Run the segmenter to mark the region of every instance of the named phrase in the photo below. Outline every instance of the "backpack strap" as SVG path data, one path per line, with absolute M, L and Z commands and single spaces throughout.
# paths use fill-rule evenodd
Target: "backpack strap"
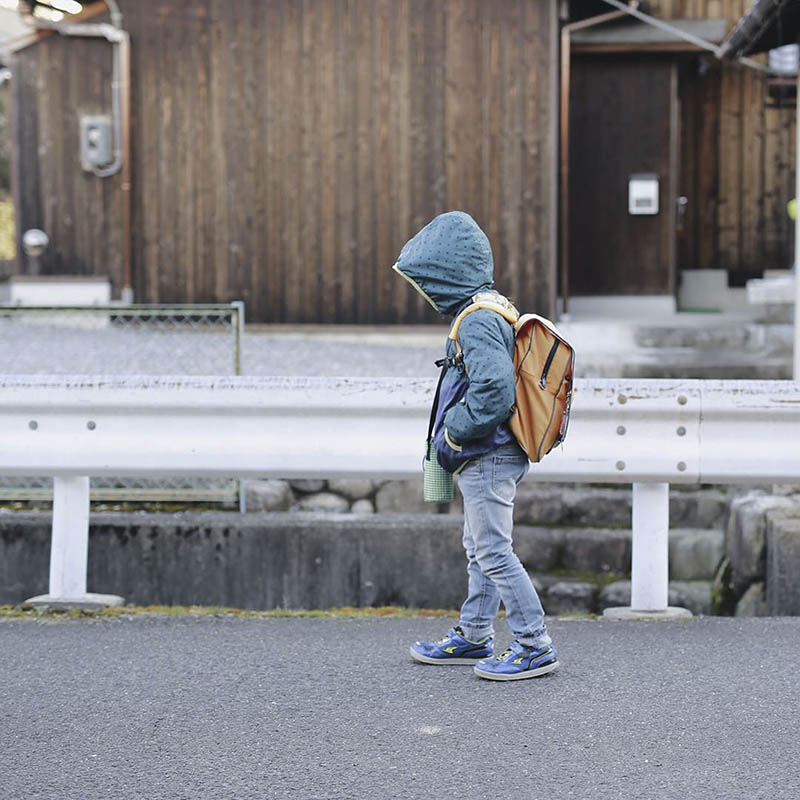
M 513 327 L 521 316 L 511 301 L 501 295 L 489 292 L 483 292 L 472 297 L 472 303 L 457 316 L 452 324 L 448 338 L 455 342 L 456 347 L 457 359 L 462 358 L 462 351 L 457 337 L 460 326 L 466 316 L 475 311 L 482 309 L 493 311 L 504 317 Z
M 448 366 L 448 359 L 440 359 L 435 362 L 441 369 L 432 404 L 429 421 L 429 425 L 426 443 L 426 453 L 425 458 L 430 461 L 431 449 L 430 445 L 432 440 L 436 414 L 438 407 L 440 394 L 442 385 Z

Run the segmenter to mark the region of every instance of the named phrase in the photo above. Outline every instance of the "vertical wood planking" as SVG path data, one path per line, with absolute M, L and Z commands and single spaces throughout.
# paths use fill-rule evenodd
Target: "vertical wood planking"
M 375 82 L 373 88 L 375 95 L 373 102 L 376 116 L 376 139 L 372 189 L 376 207 L 376 237 L 375 260 L 370 266 L 374 277 L 374 314 L 387 321 L 396 321 L 392 309 L 392 301 L 396 286 L 386 273 L 384 265 L 391 266 L 396 255 L 392 251 L 391 237 L 393 224 L 392 211 L 396 198 L 393 182 L 394 176 L 391 161 L 391 110 L 392 106 L 391 85 L 391 39 L 394 34 L 391 25 L 391 14 L 392 0 L 375 0 L 376 29 L 375 34 Z
M 741 209 L 741 185 L 740 181 L 741 169 L 737 168 L 743 156 L 742 145 L 742 72 L 737 69 L 723 69 L 721 85 L 720 138 L 720 174 L 719 197 L 719 267 L 734 270 L 738 268 L 740 256 L 739 217 Z
M 354 59 L 361 67 L 357 70 L 355 95 L 356 105 L 356 146 L 355 153 L 357 266 L 353 317 L 355 322 L 366 322 L 374 319 L 374 274 L 376 267 L 375 232 L 375 208 L 372 185 L 374 138 L 376 115 L 373 105 L 374 94 L 372 90 L 375 70 L 374 55 L 375 15 L 364 13 L 363 1 L 358 4 L 356 20 L 357 29 Z
M 392 28 L 395 32 L 392 38 L 391 82 L 392 100 L 391 154 L 393 191 L 391 236 L 387 245 L 388 250 L 386 259 L 378 264 L 377 268 L 389 289 L 389 295 L 392 299 L 392 318 L 397 322 L 409 321 L 409 305 L 410 293 L 397 291 L 396 276 L 390 269 L 406 238 L 412 234 L 409 224 L 411 214 L 410 173 L 416 167 L 409 160 L 410 147 L 409 100 L 409 5 L 408 0 L 392 4 Z
M 253 309 L 256 318 L 263 318 L 263 276 L 260 256 L 262 247 L 260 232 L 264 223 L 264 212 L 261 187 L 258 180 L 258 162 L 261 156 L 263 124 L 261 108 L 257 95 L 256 82 L 262 53 L 256 33 L 260 25 L 263 3 L 249 1 L 243 4 L 240 23 L 241 56 L 242 60 L 240 103 L 237 116 L 242 120 L 243 135 L 242 150 L 239 156 L 243 163 L 245 172 L 242 185 L 243 200 L 238 202 L 239 212 L 242 216 L 242 235 L 241 268 L 237 284 L 231 292 L 230 300 L 243 300 L 247 306 Z
M 489 233 L 502 278 L 518 295 L 536 282 L 543 236 L 554 209 L 541 210 L 547 160 L 555 156 L 533 117 L 551 115 L 540 74 L 553 42 L 537 27 L 554 3 L 542 3 L 421 0 L 198 0 L 146 0 L 126 4 L 126 24 L 132 35 L 133 264 L 136 299 L 147 302 L 246 300 L 249 320 L 372 322 L 436 321 L 435 312 L 389 270 L 404 241 L 436 214 L 457 207 L 470 212 Z M 77 114 L 110 110 L 111 47 L 106 43 L 52 37 L 18 56 L 30 76 L 43 76 L 38 88 L 33 77 L 18 92 L 36 105 L 16 126 L 31 131 L 17 159 L 29 175 L 41 170 L 34 190 L 20 184 L 20 226 L 43 225 L 53 237 L 52 268 L 111 273 L 116 287 L 121 278 L 119 181 L 81 174 L 77 163 Z M 45 206 L 37 212 L 39 185 L 56 188 L 41 195 Z
M 503 115 L 500 120 L 502 143 L 502 166 L 495 178 L 502 186 L 502 207 L 501 236 L 506 245 L 501 250 L 501 264 L 496 277 L 502 280 L 501 291 L 508 293 L 522 308 L 528 304 L 528 298 L 523 294 L 519 274 L 522 267 L 522 252 L 524 245 L 522 237 L 522 202 L 523 182 L 520 134 L 524 124 L 525 83 L 527 76 L 518 63 L 520 52 L 520 5 L 514 2 L 504 9 L 507 22 L 504 28 L 504 41 L 503 48 L 506 54 L 504 61 L 505 85 L 503 104 Z
M 337 63 L 336 58 L 337 9 L 333 2 L 322 3 L 318 11 L 320 22 L 320 36 L 318 57 L 319 81 L 319 101 L 320 165 L 319 178 L 320 186 L 319 209 L 319 243 L 320 282 L 316 294 L 316 320 L 333 323 L 337 319 L 340 300 L 339 269 L 336 247 L 336 236 L 337 210 L 336 195 L 338 134 L 336 112 Z
M 760 251 L 763 234 L 763 222 L 762 213 L 764 188 L 763 183 L 764 109 L 762 90 L 764 83 L 762 76 L 750 70 L 743 72 L 743 89 L 742 93 L 743 109 L 742 119 L 743 153 L 740 170 L 741 176 L 741 211 L 739 217 L 741 249 L 741 266 L 745 268 L 750 264 L 756 263 L 762 256 Z
M 193 49 L 193 67 L 196 71 L 197 81 L 194 115 L 195 122 L 194 139 L 194 171 L 195 181 L 193 195 L 196 212 L 193 235 L 195 246 L 194 285 L 196 302 L 208 302 L 213 299 L 214 245 L 214 232 L 212 223 L 214 212 L 214 195 L 213 172 L 208 167 L 214 162 L 211 145 L 213 108 L 212 104 L 211 85 L 214 79 L 211 66 L 211 42 L 213 21 L 207 1 L 200 6 L 202 14 L 198 27 L 198 46 Z
M 219 300 L 226 295 L 228 246 L 229 236 L 226 208 L 227 198 L 227 162 L 224 141 L 224 133 L 227 123 L 227 86 L 226 53 L 227 43 L 226 4 L 221 0 L 211 0 L 210 11 L 212 20 L 210 64 L 212 77 L 211 92 L 211 147 L 212 153 L 214 198 L 213 209 L 214 253 L 213 296 L 215 300 Z

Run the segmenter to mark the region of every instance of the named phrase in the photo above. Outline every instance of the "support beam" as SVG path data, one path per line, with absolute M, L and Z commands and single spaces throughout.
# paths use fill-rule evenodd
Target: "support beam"
M 90 479 L 82 476 L 71 476 L 54 478 L 54 490 L 49 589 L 48 594 L 30 598 L 25 604 L 39 607 L 58 608 L 98 608 L 121 605 L 124 599 L 118 596 L 87 593 L 87 585 Z
M 613 619 L 673 619 L 692 616 L 691 612 L 684 608 L 668 606 L 668 542 L 669 520 L 669 483 L 633 483 L 632 527 L 631 608 L 610 608 L 605 610 L 604 616 Z
M 669 519 L 669 483 L 634 483 L 633 487 L 632 510 L 632 567 L 631 608 L 635 611 L 666 611 L 668 604 L 668 541 Z

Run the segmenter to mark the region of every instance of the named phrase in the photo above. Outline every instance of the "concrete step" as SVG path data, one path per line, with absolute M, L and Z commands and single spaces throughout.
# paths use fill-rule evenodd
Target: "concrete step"
M 525 481 L 518 487 L 514 518 L 518 524 L 551 526 L 631 527 L 632 490 L 630 486 L 594 486 L 575 484 L 554 484 Z M 670 526 L 677 528 L 722 528 L 727 501 L 737 490 L 732 487 L 719 487 L 681 488 L 673 485 L 670 490 Z
M 776 355 L 768 351 L 755 352 L 730 350 L 722 351 L 699 351 L 691 348 L 636 349 L 625 354 L 613 353 L 585 353 L 576 358 L 576 376 L 582 378 L 642 378 L 778 380 L 791 378 L 791 358 L 788 354 Z
M 680 378 L 719 379 L 782 379 L 791 377 L 791 361 L 793 345 L 793 325 L 779 322 L 757 323 L 750 316 L 722 315 L 678 315 L 652 323 L 645 320 L 571 320 L 561 325 L 562 331 L 575 348 L 577 353 L 576 374 L 581 377 Z

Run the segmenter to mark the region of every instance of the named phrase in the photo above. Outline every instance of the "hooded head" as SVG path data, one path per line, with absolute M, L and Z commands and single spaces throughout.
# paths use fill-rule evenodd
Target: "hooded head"
M 475 294 L 493 288 L 493 260 L 489 239 L 469 214 L 458 211 L 443 213 L 436 217 L 405 244 L 393 269 L 409 281 L 439 313 L 452 315 Z

